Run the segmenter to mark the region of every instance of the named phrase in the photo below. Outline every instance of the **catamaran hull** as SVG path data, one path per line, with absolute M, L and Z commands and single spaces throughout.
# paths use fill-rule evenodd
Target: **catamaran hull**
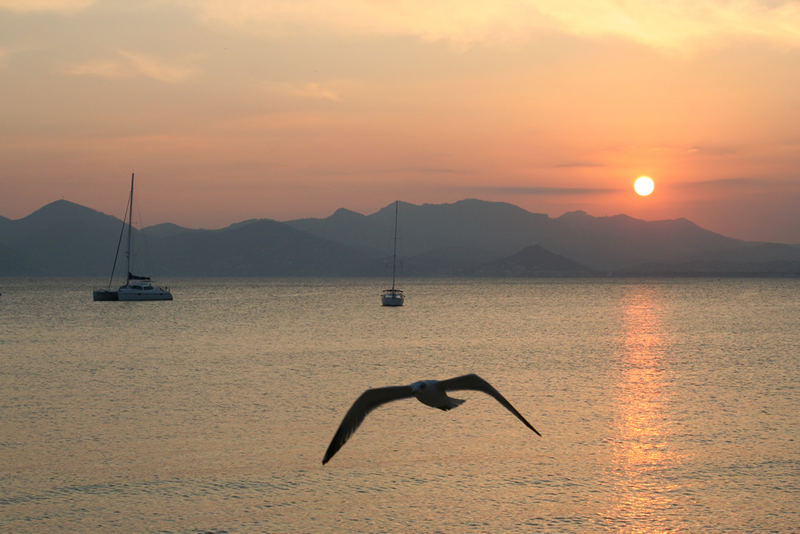
M 118 292 L 115 290 L 99 289 L 101 290 L 93 290 L 93 301 L 118 301 Z
M 122 289 L 118 290 L 93 290 L 93 301 L 153 301 L 174 300 L 170 292 L 162 289 L 150 290 L 135 290 Z
M 173 300 L 172 294 L 168 291 L 158 289 L 154 290 L 137 290 L 123 289 L 121 288 L 118 292 L 118 301 L 156 301 Z

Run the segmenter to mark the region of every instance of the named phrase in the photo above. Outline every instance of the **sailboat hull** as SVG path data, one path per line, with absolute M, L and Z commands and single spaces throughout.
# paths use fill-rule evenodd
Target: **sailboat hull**
M 384 290 L 381 296 L 381 301 L 383 306 L 403 306 L 404 302 L 404 295 L 402 290 L 395 289 L 393 290 Z

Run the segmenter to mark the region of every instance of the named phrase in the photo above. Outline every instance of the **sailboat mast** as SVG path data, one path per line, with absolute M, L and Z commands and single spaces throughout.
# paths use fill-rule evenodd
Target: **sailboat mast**
M 394 235 L 393 258 L 392 285 L 392 290 L 396 289 L 395 288 L 396 270 L 396 260 L 397 238 L 397 231 L 398 211 L 398 207 L 399 201 L 396 200 L 395 207 L 395 222 Z
M 128 230 L 127 247 L 127 251 L 126 255 L 127 259 L 127 271 L 126 278 L 129 282 L 130 278 L 131 268 L 131 245 L 132 223 L 133 198 L 134 190 L 134 173 L 132 173 L 131 178 L 131 187 L 129 201 L 129 211 L 128 209 L 129 217 Z

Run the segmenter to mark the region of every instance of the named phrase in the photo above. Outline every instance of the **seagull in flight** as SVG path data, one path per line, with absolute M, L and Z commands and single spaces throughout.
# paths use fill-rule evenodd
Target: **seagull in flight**
M 407 386 L 393 386 L 370 389 L 361 394 L 348 411 L 333 438 L 322 461 L 324 466 L 355 432 L 369 412 L 383 404 L 397 400 L 414 397 L 426 405 L 446 411 L 461 405 L 465 400 L 449 397 L 446 392 L 457 390 L 472 390 L 481 391 L 492 396 L 536 434 L 542 436 L 494 387 L 476 374 L 470 374 L 439 381 L 435 380 L 419 381 Z

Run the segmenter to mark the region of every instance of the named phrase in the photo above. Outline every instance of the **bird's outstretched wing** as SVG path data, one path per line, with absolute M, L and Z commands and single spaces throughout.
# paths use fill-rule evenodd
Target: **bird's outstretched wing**
M 539 436 L 541 435 L 511 404 L 511 403 L 490 384 L 476 374 L 469 374 L 437 382 L 438 386 L 446 391 L 453 390 L 475 390 L 484 392 L 492 396 L 519 419 L 529 428 Z
M 380 388 L 370 389 L 364 392 L 353 404 L 346 414 L 334 436 L 328 448 L 322 461 L 323 464 L 327 463 L 330 459 L 344 444 L 353 434 L 365 418 L 368 413 L 382 404 L 397 400 L 414 396 L 412 388 L 408 386 L 392 386 Z

